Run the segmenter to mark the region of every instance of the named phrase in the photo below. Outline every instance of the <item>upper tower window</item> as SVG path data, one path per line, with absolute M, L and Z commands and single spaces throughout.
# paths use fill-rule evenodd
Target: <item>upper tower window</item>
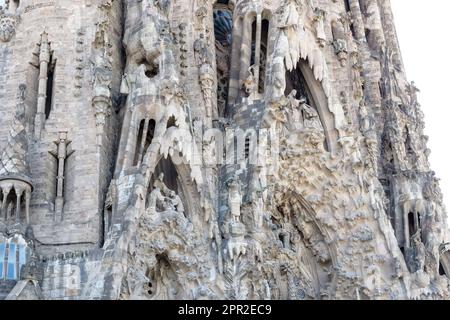
M 228 93 L 231 54 L 232 42 L 233 16 L 232 12 L 226 3 L 220 2 L 215 4 L 213 13 L 214 31 L 215 38 L 216 58 L 217 80 L 217 103 L 219 115 L 224 115 L 227 101 Z

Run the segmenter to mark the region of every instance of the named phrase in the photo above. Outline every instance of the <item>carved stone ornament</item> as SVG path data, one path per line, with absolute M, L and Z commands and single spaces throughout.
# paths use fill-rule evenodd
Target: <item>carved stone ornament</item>
M 15 33 L 16 27 L 19 21 L 19 17 L 15 15 L 9 14 L 4 14 L 0 15 L 0 41 L 3 42 L 8 42 L 11 40 Z

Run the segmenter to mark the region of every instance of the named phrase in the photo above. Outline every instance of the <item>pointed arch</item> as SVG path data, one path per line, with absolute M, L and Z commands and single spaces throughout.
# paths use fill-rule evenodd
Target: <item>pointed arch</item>
M 317 280 L 321 288 L 327 288 L 330 299 L 335 292 L 337 277 L 336 268 L 339 264 L 338 259 L 338 251 L 333 238 L 321 221 L 317 218 L 317 214 L 309 202 L 300 194 L 294 190 L 281 188 L 277 188 L 275 198 L 277 199 L 276 206 L 283 212 L 287 212 L 291 215 L 293 224 L 304 240 L 312 250 L 314 257 L 314 264 L 319 264 L 326 267 L 329 271 L 325 284 L 323 279 L 319 281 L 317 272 L 313 272 L 312 277 Z M 313 260 L 308 260 L 310 264 Z M 311 267 L 308 269 L 311 271 Z
M 330 112 L 329 105 L 329 99 L 326 94 L 321 83 L 315 77 L 313 72 L 309 66 L 307 60 L 301 59 L 293 71 L 286 71 L 286 82 L 285 95 L 289 94 L 292 89 L 296 89 L 298 91 L 298 95 L 303 95 L 308 99 L 307 103 L 316 109 L 318 113 L 323 126 L 326 139 L 326 150 L 333 153 L 338 147 L 338 132 L 336 128 L 334 115 Z
M 171 190 L 175 192 L 181 199 L 184 209 L 184 214 L 191 222 L 193 218 L 193 213 L 200 212 L 200 195 L 194 185 L 194 183 L 191 178 L 191 171 L 188 165 L 175 161 L 169 156 L 166 158 L 159 156 L 152 174 L 147 183 L 147 193 L 146 206 L 148 206 L 149 194 L 153 191 L 155 182 L 162 172 L 164 175 L 163 182 Z

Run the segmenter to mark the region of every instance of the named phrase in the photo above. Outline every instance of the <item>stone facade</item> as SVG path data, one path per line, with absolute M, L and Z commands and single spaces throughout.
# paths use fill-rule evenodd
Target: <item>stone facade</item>
M 450 241 L 446 214 L 437 178 L 429 165 L 427 139 L 416 87 L 406 79 L 389 0 L 41 0 L 0 0 L 0 299 L 450 299 Z

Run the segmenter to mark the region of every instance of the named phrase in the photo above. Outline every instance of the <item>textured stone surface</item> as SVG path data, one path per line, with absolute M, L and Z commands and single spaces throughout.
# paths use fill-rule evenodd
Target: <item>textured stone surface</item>
M 418 89 L 406 80 L 389 0 L 240 0 L 220 1 L 198 0 L 8 0 L 0 13 L 0 298 L 12 299 L 449 299 L 450 252 L 447 218 L 437 178 L 429 165 L 423 115 L 416 94 Z

